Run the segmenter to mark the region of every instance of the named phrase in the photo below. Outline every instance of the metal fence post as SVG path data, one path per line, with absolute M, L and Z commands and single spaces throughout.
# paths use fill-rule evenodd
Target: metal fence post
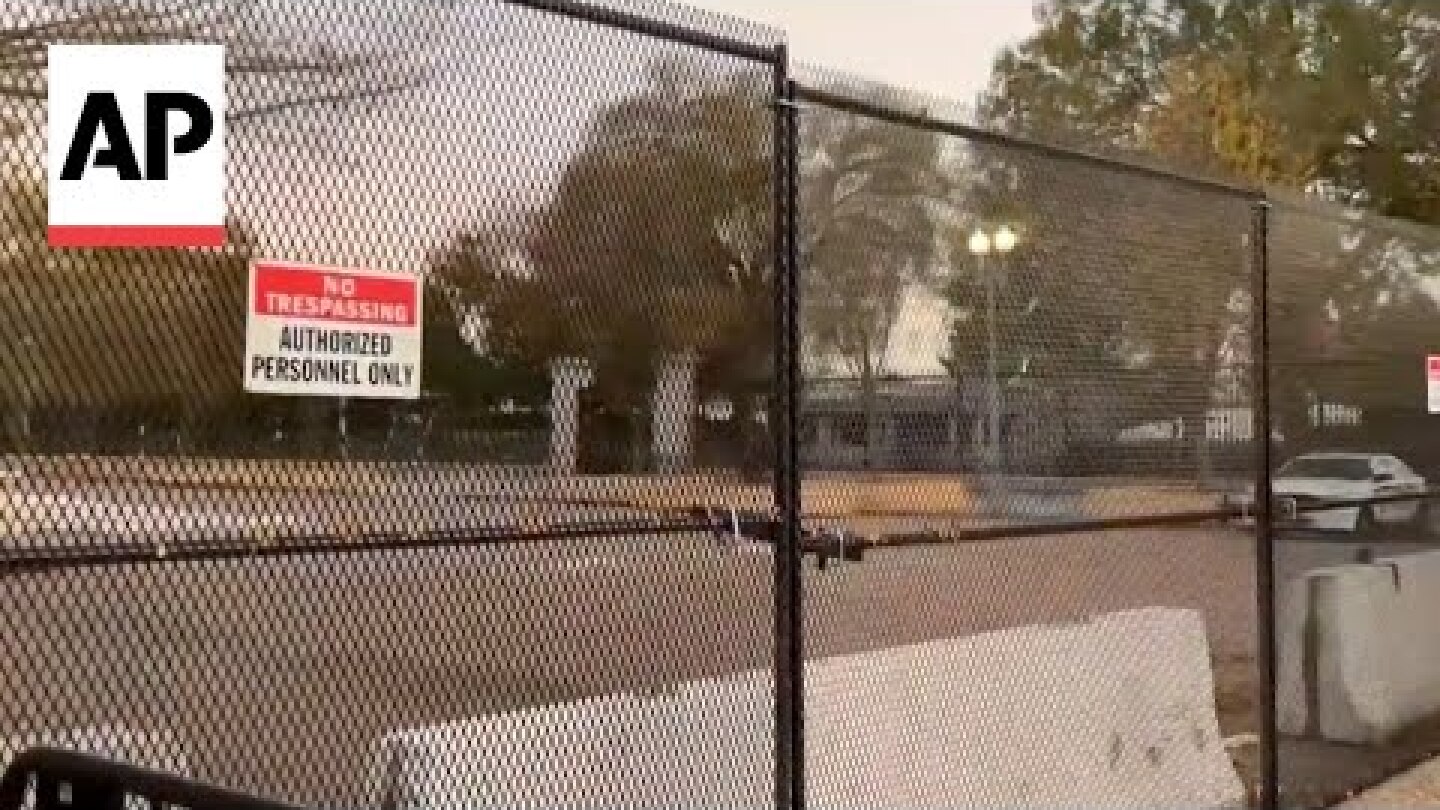
M 774 572 L 775 600 L 775 797 L 777 810 L 793 810 L 804 807 L 804 722 L 802 569 L 803 563 L 799 524 L 800 476 L 798 452 L 799 362 L 798 162 L 798 123 L 794 86 L 790 79 L 788 47 L 782 43 L 776 47 L 774 63 L 775 123 L 775 174 L 774 183 L 776 270 L 777 385 L 781 403 L 776 457 L 775 492 L 781 531 L 777 543 Z
M 1269 319 L 1268 256 L 1269 202 L 1261 198 L 1253 203 L 1250 242 L 1252 261 L 1252 340 L 1251 354 L 1256 454 L 1254 510 L 1255 516 L 1257 616 L 1257 663 L 1259 671 L 1260 747 L 1260 806 L 1268 810 L 1278 807 L 1279 776 L 1276 662 L 1277 648 L 1275 622 L 1275 580 L 1272 518 L 1272 428 L 1269 369 Z

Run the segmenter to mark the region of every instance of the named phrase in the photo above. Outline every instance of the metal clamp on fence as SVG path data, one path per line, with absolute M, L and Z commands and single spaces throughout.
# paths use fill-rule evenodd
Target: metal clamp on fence
M 1299 499 L 1293 496 L 1283 496 L 1278 499 L 1277 504 L 1279 507 L 1277 517 L 1287 522 L 1293 522 L 1298 520 L 1300 514 Z
M 192 810 L 300 810 L 295 806 L 254 797 L 169 773 L 70 750 L 36 747 L 27 750 L 15 757 L 0 779 L 0 810 L 123 810 L 138 806 L 154 809 L 183 807 Z
M 716 543 L 736 545 L 745 542 L 774 546 L 781 536 L 781 523 L 775 515 L 761 511 L 696 505 L 689 510 L 689 516 L 707 526 Z M 862 537 L 852 535 L 842 528 L 826 529 L 801 528 L 802 552 L 815 555 L 820 569 L 824 570 L 832 559 L 855 562 L 862 561 L 866 543 Z
M 778 522 L 770 515 L 750 510 L 740 510 L 734 507 L 724 508 L 697 505 L 689 509 L 690 517 L 706 526 L 718 544 L 729 542 L 737 545 L 744 540 L 763 543 L 773 543 L 778 535 Z
M 819 568 L 824 571 L 831 559 L 847 562 L 863 562 L 864 551 L 868 543 L 864 537 L 852 535 L 842 527 L 830 529 L 806 530 L 802 534 L 808 548 L 812 549 L 816 555 Z

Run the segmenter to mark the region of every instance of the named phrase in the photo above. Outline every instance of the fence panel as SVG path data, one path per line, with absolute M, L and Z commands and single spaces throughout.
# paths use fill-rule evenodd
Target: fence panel
M 932 100 L 818 71 L 802 90 L 802 303 L 806 381 L 802 403 L 803 513 L 854 558 L 806 572 L 807 785 L 814 806 L 1222 806 L 1245 801 L 1257 775 L 1257 708 L 1255 546 L 1251 530 L 1219 519 L 1226 493 L 1243 494 L 1253 465 L 1249 352 L 1252 198 L 1216 187 L 1026 146 L 943 123 L 947 110 Z
M 0 282 L 0 398 L 5 466 L 0 484 L 0 732 L 5 760 L 35 741 L 79 746 L 301 805 L 414 807 L 540 804 L 766 804 L 772 793 L 772 558 L 715 532 L 689 507 L 718 499 L 769 511 L 773 372 L 772 31 L 656 3 L 507 3 L 488 0 L 310 3 L 133 0 L 121 3 L 3 3 L 4 267 Z M 228 46 L 230 242 L 222 249 L 49 249 L 45 240 L 44 102 L 47 43 L 217 41 Z M 423 396 L 409 401 L 263 396 L 241 390 L 248 267 L 256 259 L 408 273 L 423 279 Z M 723 460 L 723 469 L 694 474 L 696 446 Z
M 1277 199 L 1271 220 L 1271 379 L 1277 435 L 1274 489 L 1280 506 L 1275 541 L 1278 660 L 1278 723 L 1282 736 L 1279 767 L 1285 807 L 1315 806 L 1340 800 L 1440 751 L 1439 646 L 1428 628 L 1440 593 L 1435 502 L 1426 496 L 1440 472 L 1440 451 L 1431 422 L 1436 401 L 1427 394 L 1427 358 L 1440 344 L 1440 311 L 1433 277 L 1440 261 L 1440 230 L 1304 200 Z M 1324 509 L 1324 502 L 1345 500 L 1352 505 Z
M 799 70 L 798 104 L 774 98 L 790 73 L 778 32 L 654 0 L 399 0 L 301 5 L 255 0 L 154 0 L 50 5 L 0 0 L 0 136 L 7 140 L 0 224 L 0 761 L 41 742 L 88 749 L 305 806 L 548 804 L 1223 806 L 1254 799 L 1276 725 L 1282 805 L 1327 803 L 1440 749 L 1429 638 L 1440 449 L 1427 429 L 1440 236 L 1432 230 L 1285 197 L 1263 210 L 1247 191 L 966 128 L 955 105 L 825 71 Z M 225 43 L 227 52 L 229 243 L 216 249 L 52 249 L 46 242 L 46 58 L 50 43 Z M 252 266 L 269 261 L 398 273 L 420 280 L 421 395 L 413 400 L 249 394 L 245 346 Z M 1276 525 L 1255 540 L 1259 371 L 1269 385 Z M 1259 280 L 1268 282 L 1269 352 L 1253 345 Z M 778 168 L 795 168 L 795 209 Z

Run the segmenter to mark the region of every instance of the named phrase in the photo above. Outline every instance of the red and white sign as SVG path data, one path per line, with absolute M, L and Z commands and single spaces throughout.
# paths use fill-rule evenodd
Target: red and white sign
M 359 398 L 416 399 L 421 389 L 423 297 L 418 276 L 261 260 L 251 263 L 248 288 L 245 366 L 245 389 L 254 393 Z
M 225 47 L 209 44 L 98 45 L 53 44 L 48 47 L 47 102 L 48 243 L 56 247 L 213 247 L 225 244 Z
M 1430 355 L 1427 359 L 1427 378 L 1428 410 L 1429 414 L 1440 414 L 1440 355 Z

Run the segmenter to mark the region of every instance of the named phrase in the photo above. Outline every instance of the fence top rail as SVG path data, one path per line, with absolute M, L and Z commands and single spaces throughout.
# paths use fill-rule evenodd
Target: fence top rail
M 735 37 L 701 30 L 682 24 L 658 19 L 635 12 L 606 7 L 581 0 L 503 0 L 508 4 L 629 31 L 654 38 L 710 50 L 739 58 L 777 66 L 781 60 L 779 53 L 780 43 L 762 44 Z
M 1126 173 L 1259 202 L 1266 200 L 1267 196 L 1263 190 L 1217 180 L 1190 175 L 1072 148 L 1058 146 L 961 123 L 936 118 L 922 112 L 907 111 L 795 82 L 793 94 L 797 101 L 852 114 L 864 116 L 898 125 L 927 130 L 976 142 L 1013 148 L 1056 159 L 1102 167 Z

